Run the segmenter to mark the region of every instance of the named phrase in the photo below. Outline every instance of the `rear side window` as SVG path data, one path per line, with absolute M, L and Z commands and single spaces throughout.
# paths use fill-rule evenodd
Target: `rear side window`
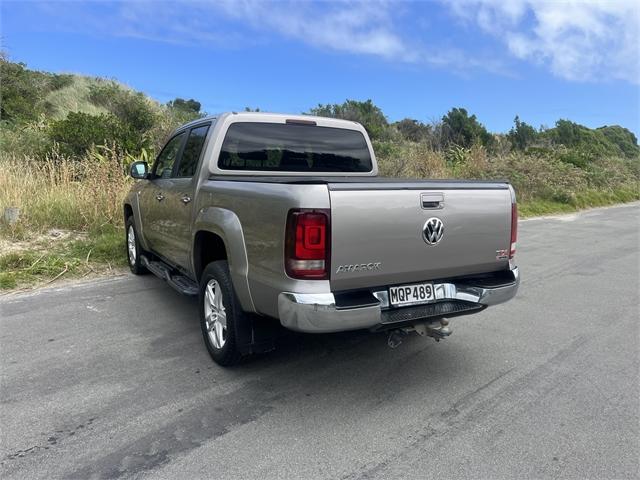
M 178 155 L 183 140 L 186 134 L 183 132 L 169 140 L 157 158 L 153 173 L 156 177 L 165 178 L 170 178 L 172 174 L 174 164 Z
M 218 162 L 219 168 L 229 170 L 280 171 L 293 172 L 368 172 L 372 170 L 372 163 L 370 153 L 364 137 L 360 131 L 311 125 L 246 122 L 235 122 L 229 127 L 224 140 Z
M 178 168 L 177 177 L 192 177 L 195 173 L 209 127 L 208 125 L 193 128 L 190 132 L 184 148 Z

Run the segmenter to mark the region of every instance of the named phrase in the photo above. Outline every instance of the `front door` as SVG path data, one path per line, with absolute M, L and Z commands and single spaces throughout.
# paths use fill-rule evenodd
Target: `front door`
M 190 258 L 192 245 L 191 230 L 193 219 L 197 181 L 198 166 L 207 134 L 209 129 L 209 123 L 191 128 L 179 159 L 174 169 L 170 183 L 164 189 L 165 198 L 164 200 L 162 226 L 163 224 L 163 256 L 176 265 L 188 270 L 190 266 Z
M 158 156 L 152 168 L 148 181 L 140 193 L 139 199 L 141 216 L 142 231 L 148 247 L 154 252 L 166 258 L 168 229 L 165 219 L 166 215 L 165 206 L 167 202 L 168 191 L 172 190 L 173 176 L 173 170 L 187 135 L 186 132 L 181 132 L 170 139 Z

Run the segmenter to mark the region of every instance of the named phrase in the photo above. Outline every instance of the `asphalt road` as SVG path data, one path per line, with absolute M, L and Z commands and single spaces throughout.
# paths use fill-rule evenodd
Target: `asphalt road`
M 517 259 L 523 276 L 520 293 L 514 301 L 452 322 L 453 336 L 440 343 L 415 336 L 393 351 L 386 346 L 386 336 L 359 333 L 292 337 L 277 351 L 233 369 L 223 369 L 210 362 L 200 336 L 194 300 L 182 297 L 156 278 L 127 276 L 0 298 L 1 424 L 0 477 L 17 478 L 269 478 L 636 478 L 640 477 L 639 306 L 639 203 L 565 217 L 522 222 Z

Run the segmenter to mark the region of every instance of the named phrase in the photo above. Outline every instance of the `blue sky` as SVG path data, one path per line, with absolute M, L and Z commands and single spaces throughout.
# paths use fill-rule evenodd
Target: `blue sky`
M 592 127 L 617 123 L 640 133 L 640 2 L 617 0 L 503 0 L 324 2 L 194 1 L 72 1 L 54 2 L 2 0 L 1 41 L 11 60 L 25 62 L 32 69 L 112 77 L 163 102 L 178 97 L 198 99 L 208 113 L 259 106 L 262 110 L 294 113 L 308 110 L 319 103 L 337 103 L 349 99 L 372 99 L 392 121 L 408 117 L 428 122 L 439 118 L 452 107 L 465 107 L 493 131 L 508 131 L 515 115 L 535 126 L 552 126 L 558 118 L 567 118 Z

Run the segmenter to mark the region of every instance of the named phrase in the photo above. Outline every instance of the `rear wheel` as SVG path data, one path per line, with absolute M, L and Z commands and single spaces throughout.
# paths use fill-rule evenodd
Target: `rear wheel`
M 133 274 L 140 275 L 148 272 L 141 262 L 141 256 L 144 252 L 140 246 L 136 230 L 133 216 L 128 216 L 125 226 L 127 251 L 128 264 Z
M 223 366 L 230 366 L 236 364 L 241 360 L 242 356 L 238 348 L 238 341 L 236 333 L 236 328 L 240 322 L 248 322 L 247 314 L 243 312 L 234 292 L 227 262 L 223 261 L 216 261 L 211 263 L 204 269 L 200 283 L 200 320 L 204 341 L 208 351 L 215 362 Z

